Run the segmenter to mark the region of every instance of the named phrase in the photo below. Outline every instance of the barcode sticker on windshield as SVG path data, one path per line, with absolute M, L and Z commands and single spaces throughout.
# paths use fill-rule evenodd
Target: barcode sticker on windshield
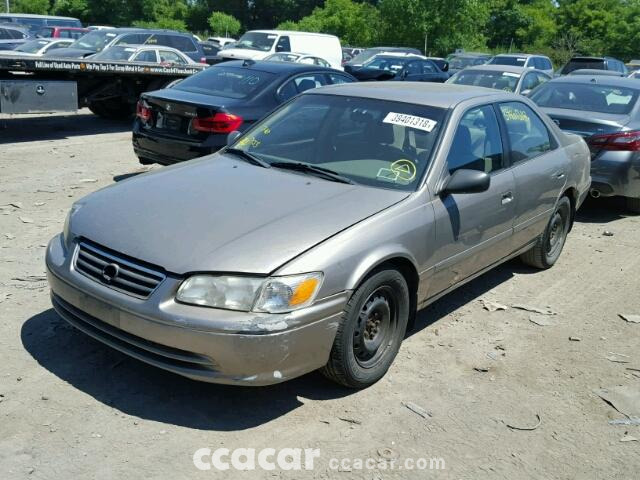
M 427 118 L 416 116 L 392 112 L 389 112 L 382 122 L 385 123 L 408 127 L 430 132 L 434 129 L 438 122 Z
M 503 75 L 506 76 L 515 78 L 519 78 L 520 76 L 519 74 L 510 72 L 503 72 Z

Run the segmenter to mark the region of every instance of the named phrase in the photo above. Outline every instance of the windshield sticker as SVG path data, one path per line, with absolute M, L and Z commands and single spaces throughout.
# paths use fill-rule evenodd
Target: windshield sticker
M 427 118 L 416 116 L 392 112 L 389 112 L 382 122 L 385 123 L 413 128 L 428 132 L 431 132 L 437 124 L 437 122 Z
M 526 60 L 526 58 L 517 58 L 516 61 L 519 62 L 525 62 Z
M 519 74 L 510 72 L 503 72 L 503 76 L 506 76 L 515 78 L 519 78 L 520 76 Z
M 415 179 L 417 171 L 415 164 L 412 161 L 404 159 L 400 159 L 392 163 L 389 168 L 382 168 L 378 171 L 377 178 L 381 180 L 398 183 L 405 185 L 409 184 Z
M 238 146 L 242 147 L 257 148 L 261 143 L 262 142 L 256 139 L 256 138 L 252 136 L 247 136 L 249 137 L 244 137 L 239 140 L 237 144 Z

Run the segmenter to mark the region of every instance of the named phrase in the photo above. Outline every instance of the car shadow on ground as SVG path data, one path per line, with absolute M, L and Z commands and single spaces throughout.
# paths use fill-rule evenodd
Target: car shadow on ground
M 81 113 L 77 114 L 61 115 L 18 116 L 14 117 L 8 116 L 0 117 L 0 135 L 3 143 L 14 143 L 66 139 L 78 136 L 126 132 L 132 130 L 132 120 L 108 120 L 92 114 Z
M 608 223 L 630 216 L 634 215 L 626 210 L 625 198 L 619 197 L 603 197 L 596 199 L 588 197 L 578 211 L 576 217 L 575 221 L 583 223 Z

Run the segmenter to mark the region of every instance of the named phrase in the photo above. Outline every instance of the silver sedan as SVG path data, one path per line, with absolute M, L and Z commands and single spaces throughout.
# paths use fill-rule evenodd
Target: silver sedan
M 590 183 L 588 147 L 580 137 L 563 133 L 525 97 L 481 88 L 406 82 L 402 84 L 348 84 L 315 89 L 293 99 L 243 134 L 230 134 L 230 145 L 219 153 L 132 178 L 96 192 L 73 204 L 63 230 L 47 247 L 46 262 L 53 304 L 60 316 L 89 335 L 142 361 L 197 380 L 255 386 L 280 382 L 320 368 L 326 376 L 348 387 L 363 388 L 379 380 L 391 365 L 417 310 L 506 260 L 519 256 L 530 266 L 549 269 L 559 258 L 576 211 L 586 197 Z

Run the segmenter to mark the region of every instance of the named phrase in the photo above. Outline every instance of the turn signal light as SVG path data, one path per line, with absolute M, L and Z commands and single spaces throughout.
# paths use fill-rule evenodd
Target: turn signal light
M 210 117 L 198 117 L 193 119 L 191 125 L 192 129 L 200 132 L 211 133 L 229 133 L 238 129 L 243 122 L 243 118 L 239 116 L 228 113 L 217 113 Z
M 627 131 L 610 134 L 594 135 L 590 137 L 587 141 L 590 146 L 606 150 L 623 151 L 640 151 L 640 131 L 636 130 L 637 131 Z
M 139 100 L 136 107 L 136 116 L 141 119 L 142 123 L 146 123 L 150 121 L 152 117 L 152 112 L 150 108 L 141 100 Z

